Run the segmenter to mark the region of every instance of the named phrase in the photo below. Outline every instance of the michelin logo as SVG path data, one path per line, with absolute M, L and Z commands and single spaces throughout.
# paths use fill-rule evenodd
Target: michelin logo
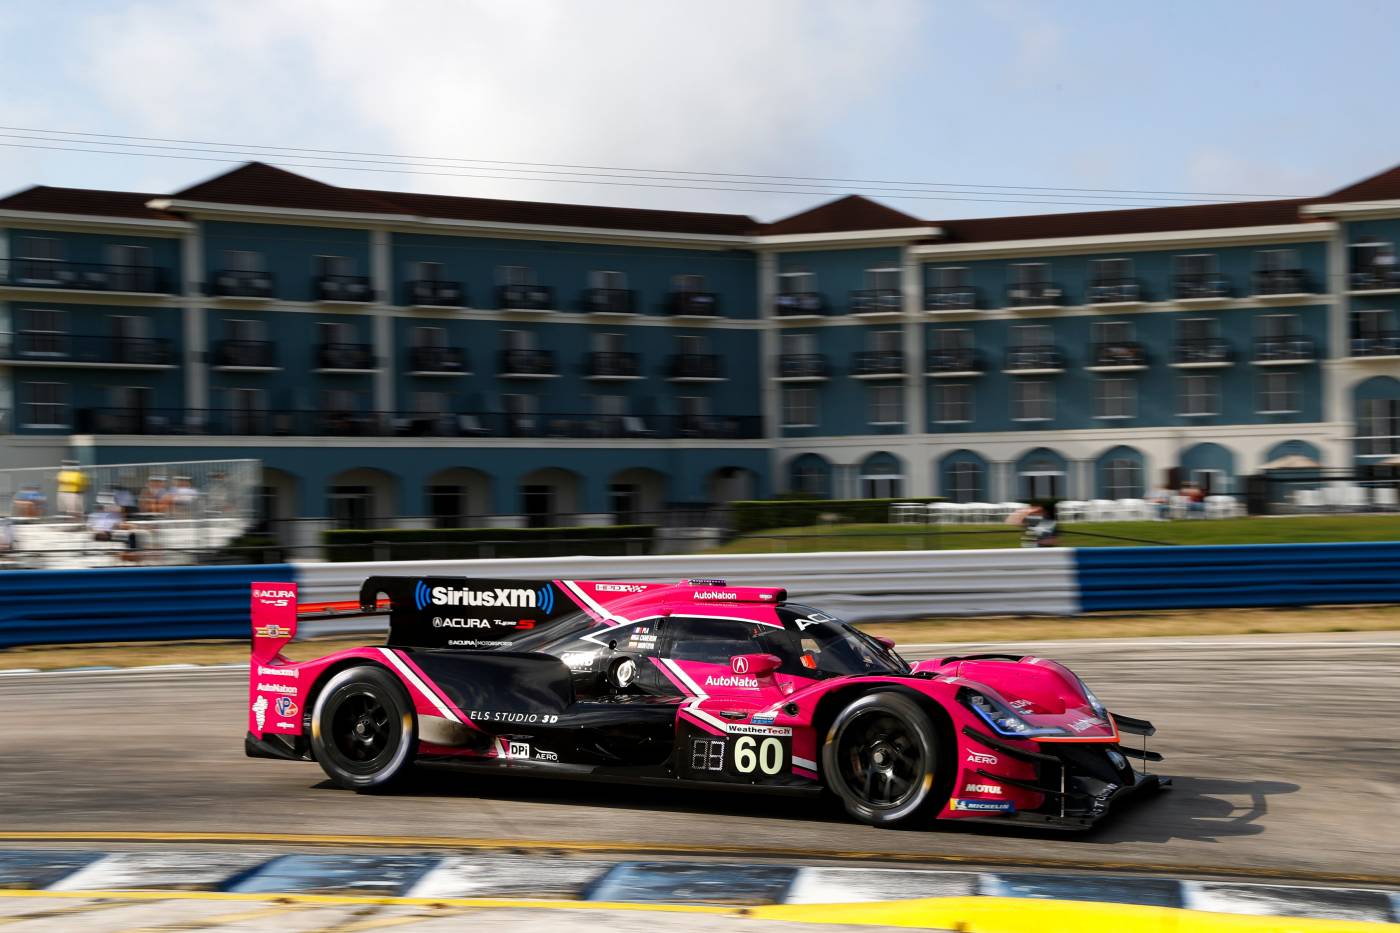
M 418 580 L 414 588 L 414 605 L 420 612 L 431 606 L 461 606 L 538 609 L 545 613 L 551 612 L 554 606 L 554 592 L 551 584 L 547 583 L 539 589 L 501 587 L 489 589 L 477 589 L 469 587 L 428 586 L 424 580 Z
M 1014 812 L 1016 805 L 1010 800 L 960 799 L 953 799 L 951 808 L 956 811 L 1001 812 L 1005 813 Z
M 262 696 L 258 696 L 251 706 L 251 710 L 254 714 L 257 727 L 260 731 L 264 726 L 269 703 L 266 698 Z

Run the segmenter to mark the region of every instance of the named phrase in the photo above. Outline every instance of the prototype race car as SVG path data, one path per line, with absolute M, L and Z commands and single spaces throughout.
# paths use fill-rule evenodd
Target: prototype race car
M 832 791 L 854 819 L 876 826 L 908 825 L 937 818 L 1014 820 L 1068 828 L 1091 826 L 1125 795 L 1170 783 L 1145 769 L 1161 756 L 1145 748 L 1152 724 L 1109 712 L 1077 675 L 1055 661 L 1029 656 L 986 654 L 906 662 L 888 639 L 871 637 L 828 614 L 788 601 L 784 589 L 727 585 L 723 580 L 689 580 L 675 584 L 446 578 L 372 577 L 364 581 L 358 603 L 299 605 L 294 584 L 253 583 L 247 750 L 249 756 L 316 761 L 337 785 L 374 792 L 401 782 L 416 761 L 449 760 L 467 768 L 624 782 L 684 784 L 795 793 Z M 307 662 L 290 662 L 281 653 L 303 617 L 389 613 L 387 644 L 350 649 Z M 1142 738 L 1139 748 L 1119 743 L 1125 732 Z

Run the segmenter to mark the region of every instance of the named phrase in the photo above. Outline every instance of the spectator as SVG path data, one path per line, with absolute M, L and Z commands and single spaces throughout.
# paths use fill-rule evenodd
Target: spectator
M 193 517 L 199 494 L 192 484 L 190 477 L 186 476 L 175 476 L 175 487 L 169 492 L 169 511 L 185 518 Z
M 1151 492 L 1148 500 L 1155 508 L 1157 520 L 1168 520 L 1171 516 L 1171 509 L 1174 492 L 1164 486 L 1159 486 Z
M 1058 542 L 1057 515 L 1054 502 L 1046 501 L 1033 504 L 1027 508 L 1011 514 L 1007 519 L 1007 523 L 1020 524 L 1023 528 L 1020 547 L 1049 547 L 1056 546 Z
M 137 512 L 137 497 L 131 486 L 130 479 L 125 479 L 114 488 L 112 492 L 113 501 L 120 510 L 124 518 L 128 520 Z
M 64 460 L 57 475 L 58 505 L 60 511 L 75 522 L 81 521 L 86 511 L 84 497 L 87 483 L 87 479 L 74 460 Z
M 1204 489 L 1194 484 L 1187 484 L 1182 490 L 1187 500 L 1187 513 L 1188 517 L 1204 518 L 1206 493 Z
M 119 510 L 114 506 L 95 510 L 88 518 L 88 528 L 93 534 L 94 540 L 102 542 L 111 541 L 113 537 L 113 533 L 123 521 Z
M 170 508 L 170 497 L 164 476 L 154 475 L 149 478 L 146 486 L 143 490 L 139 502 L 139 511 L 143 514 L 159 516 L 167 513 Z
M 22 485 L 13 498 L 13 513 L 16 518 L 38 518 L 43 516 L 46 503 L 46 498 L 37 484 L 30 483 Z

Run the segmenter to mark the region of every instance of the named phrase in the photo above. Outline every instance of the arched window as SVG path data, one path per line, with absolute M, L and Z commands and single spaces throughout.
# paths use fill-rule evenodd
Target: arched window
M 949 464 L 945 475 L 946 483 L 945 495 L 950 501 L 962 503 L 980 501 L 983 484 L 983 472 L 981 463 L 968 460 L 961 460 Z
M 811 461 L 796 463 L 792 470 L 792 491 L 813 495 L 820 495 L 824 493 L 827 485 L 827 472 L 821 464 Z
M 903 487 L 904 479 L 899 460 L 891 454 L 881 452 L 868 456 L 861 466 L 861 494 L 863 498 L 897 498 L 903 495 Z
M 1122 499 L 1141 498 L 1143 493 L 1141 463 L 1134 458 L 1120 457 L 1108 461 L 1103 468 L 1103 493 L 1107 499 Z

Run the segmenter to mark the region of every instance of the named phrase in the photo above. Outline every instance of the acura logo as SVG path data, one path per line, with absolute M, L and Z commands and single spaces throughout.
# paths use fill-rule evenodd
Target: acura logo
M 732 669 L 735 674 L 748 674 L 750 666 L 749 658 L 742 656 L 732 659 Z

